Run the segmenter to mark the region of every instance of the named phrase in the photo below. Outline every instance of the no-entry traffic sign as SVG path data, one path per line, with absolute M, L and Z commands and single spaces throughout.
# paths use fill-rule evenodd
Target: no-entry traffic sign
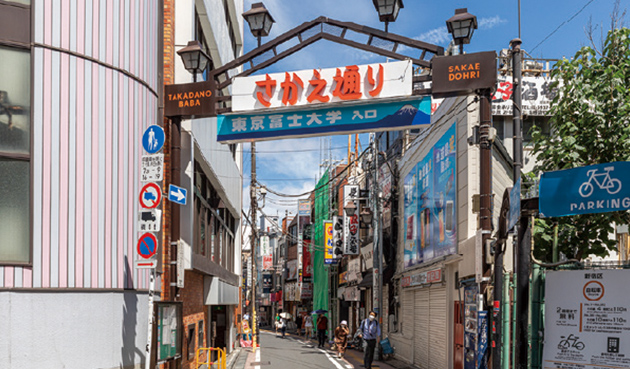
M 162 194 L 161 193 L 161 189 L 156 183 L 152 183 L 152 182 L 147 184 L 141 189 L 139 198 L 140 204 L 143 208 L 152 209 L 156 208 L 160 203 Z
M 152 257 L 156 254 L 158 242 L 156 237 L 151 233 L 145 233 L 138 239 L 137 250 L 138 254 L 141 258 L 148 259 Z

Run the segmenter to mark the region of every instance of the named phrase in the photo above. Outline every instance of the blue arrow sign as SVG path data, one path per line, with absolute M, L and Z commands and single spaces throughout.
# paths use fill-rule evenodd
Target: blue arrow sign
M 169 201 L 182 205 L 186 205 L 187 191 L 186 189 L 170 184 L 169 187 L 168 197 Z
M 153 154 L 161 150 L 165 142 L 165 134 L 163 128 L 157 125 L 150 125 L 146 130 L 143 135 L 142 139 L 142 143 L 144 148 L 149 154 Z

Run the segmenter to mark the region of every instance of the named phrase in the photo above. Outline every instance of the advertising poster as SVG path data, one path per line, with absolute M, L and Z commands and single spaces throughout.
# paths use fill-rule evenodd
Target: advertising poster
M 630 297 L 627 286 L 630 275 L 630 270 L 575 270 L 571 271 L 549 271 L 546 276 L 545 333 L 545 344 L 543 354 L 543 368 L 554 369 L 601 368 L 630 368 Z
M 416 188 L 417 208 L 417 218 L 416 222 L 418 230 L 416 239 L 416 244 L 418 244 L 417 253 L 414 259 L 414 264 L 418 264 L 434 258 L 434 244 L 432 243 L 433 229 L 431 219 L 432 219 L 434 199 L 433 196 L 433 164 L 432 155 L 429 154 L 416 165 L 417 184 Z
M 324 262 L 326 264 L 334 264 L 333 249 L 334 245 L 333 244 L 333 225 L 332 221 L 324 221 L 324 249 L 325 247 Z
M 455 254 L 457 247 L 457 213 L 456 158 L 457 154 L 456 143 L 456 124 L 454 123 L 423 158 L 418 162 L 413 170 L 405 177 L 404 188 L 405 236 L 405 248 L 404 259 L 406 268 L 433 260 L 446 255 Z
M 417 253 L 415 215 L 417 211 L 416 201 L 415 196 L 416 198 L 416 170 L 414 169 L 405 177 L 404 184 L 404 228 L 405 239 L 404 260 L 405 267 L 411 266 L 417 263 L 416 257 Z
M 433 205 L 431 217 L 431 224 L 433 232 L 431 239 L 434 251 L 431 259 L 456 253 L 457 238 L 456 229 L 456 205 L 457 192 L 455 180 L 456 170 L 456 127 L 454 124 L 436 144 L 433 148 Z M 424 261 L 428 261 L 426 257 Z

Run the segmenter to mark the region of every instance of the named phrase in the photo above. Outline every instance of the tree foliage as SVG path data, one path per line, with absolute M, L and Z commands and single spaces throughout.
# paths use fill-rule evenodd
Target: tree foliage
M 533 151 L 537 156 L 536 172 L 553 171 L 609 162 L 630 160 L 630 28 L 618 28 L 608 32 L 601 51 L 588 47 L 581 48 L 571 60 L 563 59 L 554 66 L 551 75 L 559 92 L 551 104 L 551 135 L 546 136 L 538 129 L 533 132 Z M 615 248 L 616 241 L 608 238 L 614 231 L 612 223 L 627 224 L 630 220 L 629 212 L 613 212 L 611 213 L 582 215 L 558 218 L 538 219 L 537 256 L 547 255 L 551 248 L 553 223 L 557 222 L 559 227 L 559 250 L 568 256 L 580 259 L 591 254 L 603 256 Z

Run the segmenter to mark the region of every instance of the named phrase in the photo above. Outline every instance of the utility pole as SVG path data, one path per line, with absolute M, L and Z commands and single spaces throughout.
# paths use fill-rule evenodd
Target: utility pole
M 373 214 L 373 253 L 375 261 L 374 265 L 377 269 L 376 277 L 377 277 L 376 285 L 378 290 L 374 292 L 377 294 L 377 305 L 373 308 L 378 309 L 379 324 L 381 327 L 381 336 L 378 341 L 380 343 L 383 333 L 383 317 L 384 313 L 383 304 L 383 267 L 382 262 L 383 258 L 382 239 L 382 230 L 380 224 L 381 220 L 380 205 L 380 198 L 378 180 L 378 172 L 379 168 L 378 159 L 379 154 L 377 133 L 371 134 L 372 140 L 373 168 L 372 188 Z M 382 351 L 379 344 L 378 352 L 381 359 Z
M 255 353 L 257 346 L 257 323 L 256 308 L 257 294 L 256 296 L 258 282 L 257 277 L 257 228 L 256 224 L 257 212 L 256 181 L 256 156 L 255 152 L 256 148 L 255 142 L 251 142 L 251 171 L 250 194 L 250 201 L 252 221 L 251 223 L 252 229 L 251 235 L 252 261 L 252 291 L 251 295 L 252 323 L 252 330 L 253 350 Z
M 521 216 L 520 223 L 518 227 L 518 237 L 515 247 L 514 254 L 516 258 L 516 280 L 517 285 L 516 300 L 516 315 L 521 318 L 516 321 L 516 342 L 521 342 L 516 347 L 516 368 L 528 368 L 528 353 L 527 344 L 529 340 L 528 329 L 529 279 L 530 257 L 529 253 L 530 247 L 531 228 L 534 224 L 529 224 L 527 216 Z M 513 141 L 514 177 L 515 182 L 520 178 L 522 165 L 522 98 L 521 81 L 522 77 L 521 64 L 522 57 L 521 52 L 521 40 L 517 38 L 509 42 L 512 48 L 513 80 L 513 125 L 514 137 Z

